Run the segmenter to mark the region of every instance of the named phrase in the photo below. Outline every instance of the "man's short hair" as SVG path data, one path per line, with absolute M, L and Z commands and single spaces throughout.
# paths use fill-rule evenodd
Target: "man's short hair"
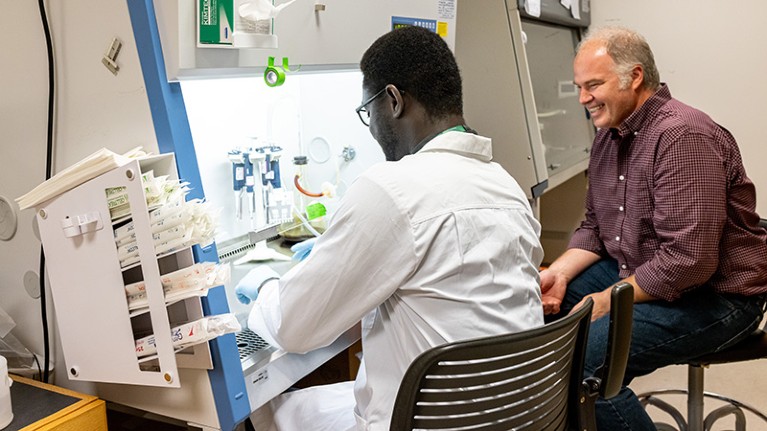
M 578 52 L 582 46 L 593 41 L 598 41 L 604 45 L 608 54 L 614 61 L 622 88 L 627 88 L 631 80 L 631 71 L 636 64 L 641 65 L 644 71 L 644 87 L 651 90 L 657 90 L 660 85 L 660 78 L 655 62 L 653 53 L 646 39 L 636 31 L 621 26 L 606 26 L 589 30 L 584 39 L 579 43 Z
M 428 114 L 433 118 L 442 118 L 449 115 L 462 115 L 462 86 L 460 73 L 453 54 L 443 39 L 434 32 L 418 27 L 410 26 L 393 30 L 377 39 L 364 54 L 359 65 L 363 74 L 363 86 L 370 92 L 377 92 L 389 84 L 393 84 L 399 89 L 409 94 L 424 106 Z

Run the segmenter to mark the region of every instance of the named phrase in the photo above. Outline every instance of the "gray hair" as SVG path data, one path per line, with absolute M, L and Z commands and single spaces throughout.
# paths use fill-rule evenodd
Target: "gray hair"
M 644 69 L 643 87 L 652 90 L 657 90 L 660 85 L 660 79 L 652 51 L 644 37 L 635 31 L 623 27 L 613 26 L 597 28 L 589 31 L 584 38 L 578 45 L 576 53 L 586 44 L 592 42 L 597 42 L 603 45 L 615 64 L 615 70 L 622 88 L 627 88 L 631 80 L 631 70 L 638 64 Z

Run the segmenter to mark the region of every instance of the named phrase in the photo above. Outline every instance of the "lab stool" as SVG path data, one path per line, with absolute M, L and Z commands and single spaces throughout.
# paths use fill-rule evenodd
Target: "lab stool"
M 735 431 L 746 431 L 746 421 L 744 410 L 751 412 L 759 418 L 767 422 L 767 416 L 755 408 L 739 401 L 717 394 L 709 392 L 704 392 L 704 368 L 713 365 L 732 363 L 767 358 L 767 333 L 762 329 L 757 329 L 744 340 L 731 347 L 721 351 L 700 357 L 688 362 L 688 390 L 668 389 L 648 392 L 637 395 L 643 406 L 652 405 L 669 414 L 677 424 L 679 431 L 710 431 L 717 420 L 730 415 L 735 416 Z M 686 421 L 682 414 L 674 407 L 655 396 L 664 394 L 687 394 L 687 416 Z M 725 402 L 725 405 L 712 411 L 704 418 L 703 413 L 704 397 L 717 399 Z M 674 431 L 678 429 L 664 423 L 655 423 L 658 431 Z

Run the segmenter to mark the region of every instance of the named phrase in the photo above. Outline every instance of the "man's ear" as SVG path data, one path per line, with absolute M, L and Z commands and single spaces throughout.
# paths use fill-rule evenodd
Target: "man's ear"
M 631 77 L 632 81 L 631 84 L 631 88 L 636 91 L 637 90 L 644 85 L 644 71 L 641 65 L 636 64 L 633 68 L 631 72 Z
M 400 91 L 397 87 L 392 84 L 388 84 L 386 88 L 387 103 L 391 110 L 393 118 L 399 118 L 404 114 L 405 106 L 404 95 L 403 97 L 404 92 Z

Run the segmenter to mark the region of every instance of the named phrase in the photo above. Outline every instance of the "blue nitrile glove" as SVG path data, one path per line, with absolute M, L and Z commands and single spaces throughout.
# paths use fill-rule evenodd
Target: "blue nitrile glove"
M 290 248 L 294 253 L 291 260 L 298 261 L 303 261 L 310 253 L 318 237 L 314 237 L 295 244 Z
M 235 291 L 238 301 L 244 304 L 248 304 L 257 298 L 260 288 L 267 282 L 271 280 L 279 279 L 279 274 L 267 265 L 259 265 L 248 272 L 235 287 Z

